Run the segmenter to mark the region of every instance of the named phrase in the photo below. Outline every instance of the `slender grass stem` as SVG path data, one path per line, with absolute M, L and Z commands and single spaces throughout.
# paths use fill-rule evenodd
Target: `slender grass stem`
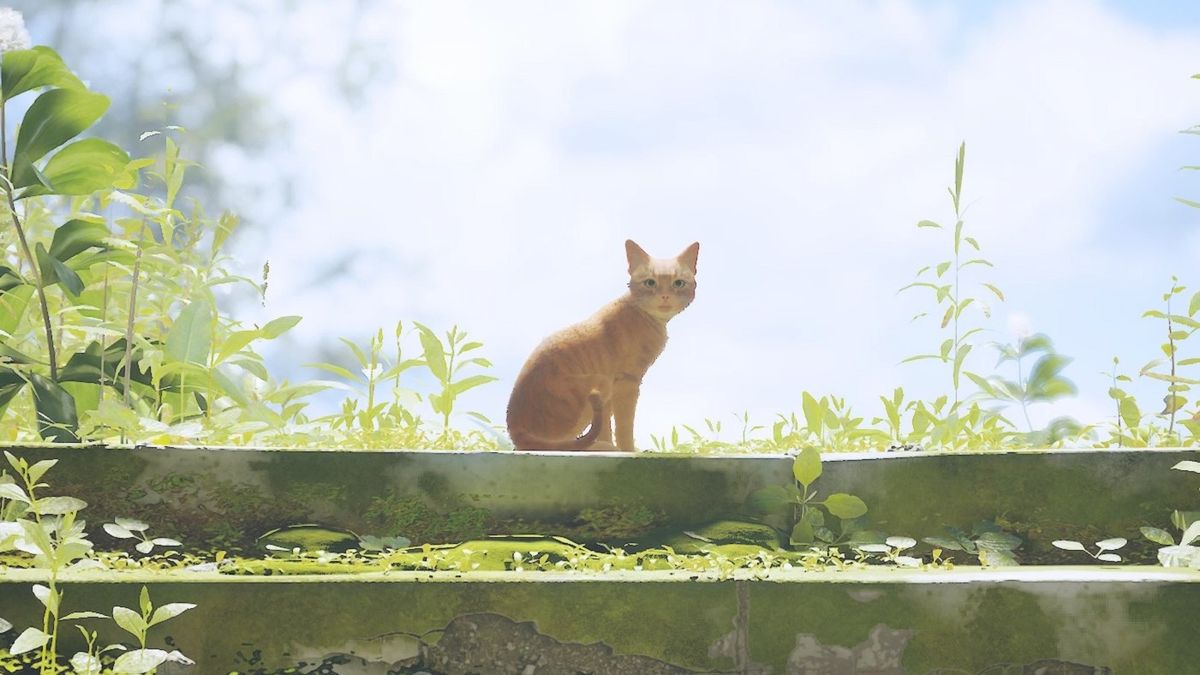
M 51 380 L 57 381 L 57 360 L 53 328 L 41 273 L 35 257 L 30 249 L 26 235 L 19 218 L 15 202 L 11 168 L 8 162 L 5 106 L 0 102 L 0 168 L 11 218 L 23 253 L 32 271 L 42 316 L 47 343 L 48 360 Z

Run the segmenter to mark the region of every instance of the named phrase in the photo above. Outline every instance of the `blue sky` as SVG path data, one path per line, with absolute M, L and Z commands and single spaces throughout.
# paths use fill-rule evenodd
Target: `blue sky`
M 368 22 L 374 39 L 389 46 L 395 76 L 354 109 L 335 100 L 319 77 L 274 82 L 274 103 L 294 127 L 291 149 L 264 162 L 246 163 L 234 153 L 213 169 L 258 178 L 277 164 L 305 167 L 298 208 L 282 222 L 239 239 L 237 253 L 251 273 L 269 256 L 272 288 L 266 308 L 242 307 L 246 320 L 301 313 L 306 319 L 268 358 L 282 372 L 319 378 L 296 365 L 314 359 L 316 345 L 415 320 L 444 329 L 456 323 L 484 342 L 500 382 L 469 393 L 461 404 L 501 422 L 513 375 L 545 334 L 585 317 L 624 289 L 623 240 L 632 236 L 653 255 L 671 255 L 700 240 L 698 300 L 670 325 L 671 341 L 644 384 L 637 434 L 641 447 L 674 425 L 747 412 L 759 423 L 799 408 L 801 390 L 841 395 L 868 418 L 882 413 L 876 398 L 898 386 L 925 398 L 947 391 L 948 371 L 938 364 L 899 365 L 904 357 L 935 348 L 945 336 L 931 322 L 908 319 L 932 306 L 922 294 L 895 294 L 921 266 L 944 259 L 949 244 L 915 222 L 953 220 L 946 194 L 959 141 L 967 141 L 966 222 L 995 266 L 968 279 L 997 283 L 1008 300 L 966 320 L 986 329 L 968 367 L 989 374 L 995 361 L 988 340 L 1011 340 L 1014 329 L 1046 332 L 1073 362 L 1065 372 L 1080 388 L 1080 396 L 1031 411 L 1036 423 L 1064 413 L 1092 423 L 1110 414 L 1103 371 L 1117 354 L 1132 373 L 1157 355 L 1161 330 L 1140 314 L 1157 303 L 1173 272 L 1193 289 L 1200 288 L 1200 212 L 1173 201 L 1174 195 L 1200 199 L 1200 174 L 1177 169 L 1200 161 L 1200 138 L 1178 134 L 1200 118 L 1200 4 L 1058 0 L 975 3 L 882 0 L 874 2 L 449 2 L 377 3 Z M 316 53 L 347 7 L 329 4 L 286 18 Z M 1144 378 L 1132 386 L 1148 409 L 1164 392 Z M 346 274 L 329 280 L 313 271 L 345 266 Z
M 1095 423 L 1110 412 L 1102 371 L 1116 354 L 1133 373 L 1157 354 L 1160 329 L 1140 313 L 1156 305 L 1172 274 L 1199 288 L 1200 216 L 1171 198 L 1200 195 L 1200 179 L 1177 168 L 1200 157 L 1200 142 L 1176 132 L 1200 121 L 1200 26 L 1196 10 L 1149 4 L 1070 1 L 998 3 L 964 14 L 957 3 L 890 2 L 822 4 L 763 1 L 754 3 L 469 4 L 404 5 L 379 20 L 394 32 L 396 78 L 366 110 L 313 109 L 314 90 L 302 82 L 285 88 L 280 101 L 300 128 L 297 157 L 320 154 L 307 197 L 291 222 L 258 242 L 273 260 L 271 313 L 304 313 L 295 341 L 272 359 L 292 359 L 302 346 L 335 335 L 359 335 L 402 318 L 444 328 L 456 322 L 484 342 L 501 382 L 468 395 L 463 404 L 500 421 L 512 378 L 529 352 L 547 333 L 586 316 L 623 289 L 623 239 L 633 237 L 654 255 L 674 254 L 695 239 L 701 241 L 698 300 L 670 325 L 671 343 L 645 382 L 637 432 L 641 446 L 676 423 L 696 424 L 746 410 L 759 422 L 798 409 L 801 390 L 842 395 L 867 417 L 880 414 L 877 397 L 897 387 L 928 397 L 947 391 L 947 370 L 936 364 L 898 365 L 905 356 L 934 348 L 944 337 L 932 323 L 908 320 L 930 306 L 920 294 L 895 295 L 919 267 L 943 258 L 948 247 L 916 220 L 952 220 L 946 193 L 959 140 L 967 140 L 966 221 L 996 268 L 973 277 L 1002 287 L 1008 301 L 967 320 L 988 329 L 968 366 L 988 374 L 995 362 L 988 340 L 1011 340 L 1014 328 L 1046 332 L 1074 362 L 1067 370 L 1081 395 L 1032 412 L 1036 423 L 1064 413 Z M 347 276 L 313 285 L 310 271 L 354 251 Z M 1143 379 L 1134 386 L 1148 409 L 1162 392 Z

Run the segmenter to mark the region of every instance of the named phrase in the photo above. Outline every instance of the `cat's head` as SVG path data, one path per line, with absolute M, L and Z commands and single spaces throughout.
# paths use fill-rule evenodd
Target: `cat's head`
M 665 322 L 682 311 L 691 303 L 695 296 L 697 263 L 699 242 L 693 243 L 677 256 L 672 258 L 652 258 L 632 240 L 627 240 L 625 244 L 630 275 L 629 288 L 634 302 L 643 310 L 652 316 Z

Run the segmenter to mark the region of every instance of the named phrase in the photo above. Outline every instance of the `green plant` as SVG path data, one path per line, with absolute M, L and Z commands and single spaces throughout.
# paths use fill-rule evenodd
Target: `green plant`
M 966 328 L 960 325 L 963 314 L 973 304 L 979 305 L 986 317 L 990 317 L 990 310 L 981 298 L 967 295 L 964 291 L 963 271 L 974 265 L 993 267 L 992 263 L 980 257 L 963 260 L 964 244 L 979 252 L 981 247 L 974 237 L 964 235 L 964 209 L 962 205 L 962 187 L 965 157 L 965 142 L 960 145 L 955 164 L 954 184 L 948 190 L 952 202 L 955 222 L 952 239 L 952 257 L 921 268 L 917 273 L 917 280 L 901 288 L 900 292 L 913 288 L 925 288 L 934 295 L 937 308 L 945 307 L 940 323 L 940 329 L 949 331 L 949 335 L 940 345 L 936 353 L 921 354 L 906 358 L 903 363 L 933 358 L 949 365 L 953 395 L 953 407 L 957 407 L 959 400 L 960 378 L 967 358 L 973 347 L 968 338 L 982 331 L 981 327 Z M 999 301 L 1004 302 L 1004 294 L 992 283 L 982 283 Z M 946 229 L 941 225 L 931 220 L 922 220 L 916 224 L 918 228 Z M 926 281 L 924 276 L 932 270 L 933 278 Z M 926 313 L 919 313 L 912 320 L 920 319 Z
M 1186 287 L 1178 283 L 1178 277 L 1172 276 L 1170 289 L 1161 296 L 1165 306 L 1165 312 L 1151 309 L 1145 312 L 1142 317 L 1163 320 L 1166 325 L 1167 341 L 1159 347 L 1167 358 L 1166 364 L 1156 359 L 1146 364 L 1141 370 L 1140 375 L 1167 383 L 1167 393 L 1164 397 L 1164 409 L 1161 414 L 1168 418 L 1166 436 L 1179 444 L 1184 441 L 1175 431 L 1176 414 L 1187 405 L 1188 400 L 1184 395 L 1195 385 L 1200 384 L 1200 379 L 1184 377 L 1177 373 L 1180 368 L 1200 363 L 1200 357 L 1178 359 L 1179 346 L 1200 328 L 1200 322 L 1196 318 L 1200 311 L 1200 292 L 1193 294 L 1189 303 L 1186 315 L 1172 312 L 1172 299 L 1186 291 Z M 1194 418 L 1181 421 L 1193 437 L 1200 434 L 1200 419 Z M 1161 372 L 1157 369 L 1164 365 L 1168 366 L 1167 372 Z
M 815 448 L 807 447 L 800 451 L 793 462 L 793 476 L 796 483 L 786 486 L 768 486 L 755 491 L 749 498 L 748 505 L 751 511 L 762 514 L 785 513 L 789 515 L 791 531 L 789 541 L 792 545 L 833 544 L 847 540 L 857 533 L 863 533 L 857 519 L 867 514 L 868 507 L 859 497 L 845 493 L 833 493 L 823 500 L 817 501 L 818 492 L 810 487 L 822 474 L 820 454 Z M 827 526 L 825 513 L 837 519 L 839 526 L 836 531 Z
M 903 552 L 916 546 L 916 540 L 908 537 L 887 537 L 883 544 L 857 544 L 853 548 L 866 553 L 880 555 L 884 561 L 903 567 L 916 567 L 922 564 L 921 558 L 903 554 Z
M 400 375 L 411 368 L 426 365 L 421 359 L 404 359 L 401 343 L 403 332 L 403 322 L 397 322 L 394 332 L 395 344 L 395 358 L 390 360 L 383 352 L 384 334 L 382 327 L 372 336 L 365 350 L 346 338 L 341 338 L 342 342 L 349 347 L 360 369 L 358 374 L 334 363 L 314 363 L 308 365 L 334 374 L 350 382 L 360 396 L 365 396 L 365 408 L 358 410 L 359 399 L 347 399 L 343 404 L 342 415 L 330 418 L 333 428 L 343 428 L 349 430 L 357 426 L 360 431 L 369 434 L 389 427 L 402 426 L 412 427 L 419 426 L 419 419 L 411 413 L 413 403 L 421 400 L 421 395 L 400 386 Z M 392 399 L 390 403 L 379 400 L 378 390 L 387 380 L 392 380 Z
M 1017 376 L 1016 381 L 997 376 L 985 377 L 969 372 L 965 373 L 978 387 L 985 398 L 1007 404 L 1013 403 L 1019 405 L 1027 427 L 1026 442 L 1030 445 L 1049 444 L 1066 438 L 1078 436 L 1082 427 L 1071 418 L 1061 417 L 1054 420 L 1043 430 L 1035 432 L 1028 414 L 1028 406 L 1033 403 L 1050 402 L 1077 392 L 1075 385 L 1060 373 L 1072 360 L 1056 352 L 1049 337 L 1041 333 L 1020 338 L 1017 345 L 994 344 L 1000 354 L 997 366 L 1007 362 L 1014 362 Z M 1038 352 L 1041 353 L 1026 377 L 1023 361 Z
M 1110 378 L 1109 397 L 1114 401 L 1116 406 L 1114 428 L 1110 438 L 1115 439 L 1117 447 L 1128 445 L 1132 447 L 1145 447 L 1149 440 L 1145 435 L 1139 433 L 1139 429 L 1142 419 L 1142 415 L 1135 398 L 1127 392 L 1118 384 L 1132 382 L 1132 378 L 1127 375 L 1117 373 L 1120 358 L 1113 356 L 1113 371 L 1101 374 Z
M 492 365 L 487 359 L 479 357 L 462 358 L 466 353 L 482 347 L 482 343 L 475 341 L 466 341 L 467 333 L 456 326 L 445 333 L 446 340 L 444 344 L 432 330 L 420 323 L 416 323 L 424 355 L 424 362 L 441 388 L 440 392 L 429 395 L 429 401 L 434 411 L 442 416 L 444 434 L 449 433 L 450 427 L 449 421 L 458 396 L 471 389 L 496 380 L 493 376 L 477 374 L 455 379 L 460 370 L 469 366 L 488 368 Z M 490 424 L 490 420 L 478 412 L 466 413 L 485 424 Z
M 1159 528 L 1151 527 L 1141 527 L 1140 530 L 1145 538 L 1162 546 L 1159 550 L 1159 562 L 1166 566 L 1193 567 L 1200 568 L 1200 546 L 1193 545 L 1200 537 L 1200 512 L 1175 510 L 1172 514 L 1171 523 L 1182 532 L 1178 542 L 1167 532 Z M 1172 469 L 1200 474 L 1200 462 L 1192 461 L 1181 461 L 1172 467 Z
M 1014 553 L 1023 543 L 1020 538 L 1005 531 L 993 522 L 981 521 L 973 525 L 970 534 L 958 528 L 949 526 L 944 527 L 941 535 L 924 538 L 924 542 L 942 549 L 964 552 L 977 557 L 981 565 L 990 566 L 1009 566 L 1019 564 Z
M 118 539 L 139 539 L 134 549 L 143 554 L 150 554 L 155 546 L 170 547 L 182 546 L 181 542 L 173 539 L 162 537 L 149 537 L 146 533 L 149 527 L 146 523 L 133 519 L 117 517 L 113 523 L 106 523 L 101 527 L 111 536 Z
M 1097 549 L 1096 554 L 1089 551 L 1085 545 L 1077 541 L 1069 540 L 1056 540 L 1051 543 L 1056 547 L 1065 550 L 1073 550 L 1085 552 L 1094 559 L 1107 562 L 1121 562 L 1122 558 L 1119 554 L 1109 552 L 1123 548 L 1128 542 L 1125 538 L 1112 538 L 1094 542 Z

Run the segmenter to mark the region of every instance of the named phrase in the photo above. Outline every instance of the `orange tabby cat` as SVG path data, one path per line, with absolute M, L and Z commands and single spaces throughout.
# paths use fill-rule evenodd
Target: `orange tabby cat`
M 699 243 L 694 243 L 675 258 L 652 258 L 630 239 L 625 244 L 630 276 L 629 293 L 613 301 L 586 320 L 551 335 L 536 348 L 517 377 L 507 410 L 507 427 L 517 450 L 634 450 L 634 414 L 644 374 L 666 346 L 666 323 L 694 300 Z M 616 437 L 615 447 L 613 442 L 614 418 Z

